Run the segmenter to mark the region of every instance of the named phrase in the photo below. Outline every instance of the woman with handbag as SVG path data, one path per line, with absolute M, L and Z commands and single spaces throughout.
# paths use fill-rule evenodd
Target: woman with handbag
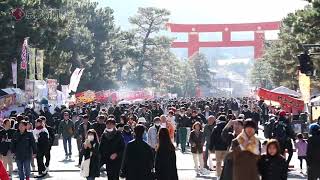
M 88 129 L 87 135 L 85 141 L 83 145 L 83 152 L 85 159 L 82 163 L 81 166 L 81 175 L 89 180 L 94 180 L 95 178 L 100 176 L 100 169 L 99 164 L 100 166 L 99 159 L 100 161 L 99 154 L 99 140 L 96 132 L 94 129 L 90 129 L 89 131 Z

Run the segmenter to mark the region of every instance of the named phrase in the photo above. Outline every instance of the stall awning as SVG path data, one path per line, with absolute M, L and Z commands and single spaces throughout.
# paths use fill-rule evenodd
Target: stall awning
M 304 110 L 304 101 L 300 100 L 301 99 L 294 98 L 286 94 L 277 93 L 261 88 L 257 91 L 257 95 L 261 98 L 262 98 L 266 100 L 270 100 L 274 101 L 279 102 L 282 106 L 295 108 L 298 110 Z
M 4 91 L 0 89 L 0 97 L 3 96 L 8 95 L 6 94 L 9 94 Z

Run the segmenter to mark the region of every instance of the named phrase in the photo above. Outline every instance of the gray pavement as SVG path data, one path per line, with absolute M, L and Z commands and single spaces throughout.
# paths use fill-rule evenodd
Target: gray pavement
M 76 143 L 75 139 L 72 139 L 73 147 L 73 154 L 71 160 L 65 160 L 65 157 L 62 142 L 60 139 L 59 145 L 52 148 L 51 154 L 52 156 L 51 158 L 50 171 L 46 177 L 41 179 L 56 180 L 78 180 L 85 179 L 80 177 L 79 167 L 76 167 L 78 160 L 78 155 L 76 147 Z M 196 176 L 193 166 L 193 161 L 192 156 L 190 152 L 183 154 L 178 150 L 176 151 L 177 157 L 177 163 L 179 179 L 182 180 L 204 180 L 209 179 L 216 180 L 215 172 L 211 172 L 209 175 L 203 176 Z M 307 179 L 304 175 L 300 173 L 299 166 L 299 162 L 296 155 L 295 153 L 291 165 L 295 165 L 291 172 L 289 172 L 289 180 Z M 102 173 L 100 178 L 97 178 L 98 180 L 107 179 L 106 174 Z M 14 180 L 18 179 L 16 172 L 13 177 Z M 304 166 L 304 172 L 307 170 Z M 213 160 L 215 155 L 212 155 Z M 38 173 L 32 172 L 36 175 Z M 215 165 L 215 162 L 212 163 Z M 16 168 L 16 166 L 13 167 Z

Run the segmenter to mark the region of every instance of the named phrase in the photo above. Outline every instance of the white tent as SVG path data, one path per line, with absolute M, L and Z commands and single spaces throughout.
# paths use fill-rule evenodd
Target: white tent
M 279 86 L 281 87 L 278 87 L 270 91 L 273 92 L 278 93 L 285 94 L 295 97 L 301 97 L 301 94 L 295 91 L 283 86 Z
M 310 100 L 310 104 L 311 103 L 315 106 L 320 106 L 320 96 L 316 97 Z

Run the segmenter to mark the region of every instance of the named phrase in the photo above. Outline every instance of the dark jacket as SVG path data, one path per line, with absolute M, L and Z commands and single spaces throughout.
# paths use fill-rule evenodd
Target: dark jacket
M 100 162 L 99 151 L 99 143 L 97 142 L 91 142 L 92 148 L 86 148 L 88 149 L 83 148 L 83 151 L 85 159 L 86 159 L 90 158 L 89 172 L 89 177 L 99 177 L 100 175 L 100 165 L 99 160 Z M 91 157 L 90 156 L 91 152 L 92 153 Z
M 97 123 L 92 124 L 92 128 L 96 131 L 99 138 L 101 139 L 101 137 L 103 133 L 106 128 L 106 124 L 105 123 L 101 123 L 95 122 Z
M 58 130 L 59 134 L 62 134 L 62 137 L 67 138 L 72 137 L 74 135 L 75 131 L 74 124 L 71 120 L 65 121 L 66 120 L 61 120 L 60 125 L 59 123 L 59 128 Z
M 121 171 L 121 176 L 126 177 L 126 180 L 152 180 L 152 171 L 154 163 L 154 161 L 153 152 L 150 146 L 141 139 L 137 139 L 133 141 L 132 141 L 127 144 L 126 149 L 124 155 Z
M 78 127 L 77 132 L 78 136 L 82 138 L 82 142 L 84 142 L 86 135 L 88 130 L 92 128 L 92 124 L 89 122 L 88 121 L 86 132 L 85 130 L 83 121 Z
M 190 119 L 187 115 L 181 116 L 182 115 L 178 115 L 176 116 L 177 128 L 187 127 L 191 127 L 192 125 L 192 123 Z
M 204 132 L 203 130 L 204 134 L 205 141 L 208 143 L 206 143 L 207 147 L 209 147 L 211 134 L 213 129 L 215 126 L 214 124 L 211 125 L 207 124 L 204 126 Z
M 232 127 L 224 127 L 224 129 L 222 131 L 221 136 L 223 141 L 227 143 L 230 148 L 233 139 L 236 138 L 234 134 L 233 135 L 233 131 Z
M 55 138 L 55 129 L 53 127 L 46 125 L 45 124 L 45 128 L 48 130 L 49 134 L 49 148 L 50 150 L 53 145 Z
M 200 132 L 197 134 L 194 129 L 193 131 L 191 131 L 190 135 L 189 142 L 191 145 L 191 152 L 194 153 L 199 154 L 203 152 L 204 139 L 204 135 L 202 131 L 198 131 Z
M 2 129 L 0 132 L 0 153 L 5 156 L 6 156 L 8 152 L 10 149 L 11 144 L 12 140 L 13 139 L 16 132 L 16 130 L 14 129 L 7 129 L 9 130 Z
M 196 122 L 200 122 L 202 125 L 203 121 L 202 122 L 201 117 L 197 115 L 198 116 L 193 116 L 195 117 L 191 116 L 190 119 L 192 125 Z
M 221 137 L 222 131 L 226 125 L 226 122 L 221 121 L 223 122 L 218 122 L 216 126 L 214 128 L 211 135 L 210 140 L 209 150 L 212 151 L 214 150 L 223 151 L 227 150 L 229 146 L 228 142 L 225 142 L 222 137 L 222 135 Z
M 25 132 L 21 134 L 20 132 L 16 132 L 14 138 L 12 142 L 12 149 L 11 147 L 12 153 L 16 154 L 15 155 L 17 160 L 31 160 L 32 158 L 32 154 L 36 154 L 36 145 L 34 137 L 32 133 L 30 132 Z
M 259 161 L 258 162 L 258 169 L 260 174 L 262 178 L 261 180 L 287 180 L 287 164 L 285 158 L 280 155 L 276 156 L 262 155 Z
M 309 137 L 308 141 L 307 152 L 307 162 L 308 166 L 313 167 L 320 167 L 320 135 L 314 135 L 310 137 Z
M 157 180 L 178 180 L 178 177 L 176 163 L 176 155 L 174 150 L 164 149 L 159 148 L 156 153 L 155 163 L 155 167 L 156 175 Z
M 106 134 L 110 132 L 105 132 L 102 134 L 100 146 L 99 150 L 101 155 L 101 159 L 105 161 L 109 161 L 110 160 L 110 156 L 115 153 L 117 154 L 117 159 L 116 157 L 115 161 L 120 161 L 121 163 L 123 153 L 125 146 L 125 145 L 121 132 L 114 130 L 113 135 L 112 133 L 111 138 L 108 134 Z

